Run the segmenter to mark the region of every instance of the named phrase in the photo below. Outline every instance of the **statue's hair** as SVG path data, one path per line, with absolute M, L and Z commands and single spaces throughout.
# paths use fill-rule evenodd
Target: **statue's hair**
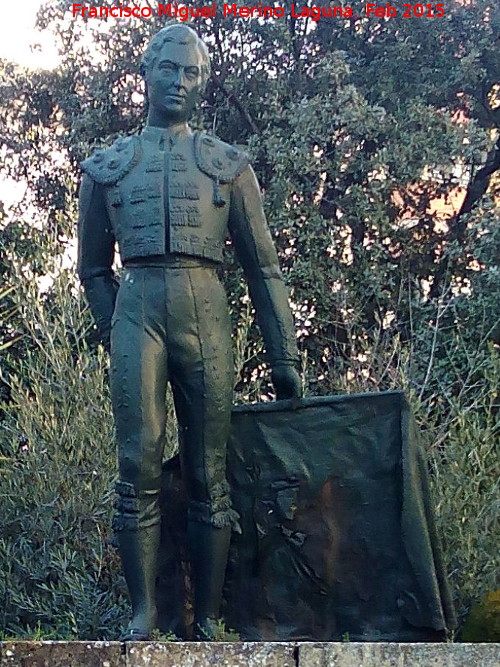
M 153 36 L 146 49 L 142 58 L 140 71 L 143 76 L 146 76 L 147 72 L 155 63 L 161 50 L 166 43 L 171 42 L 178 44 L 196 44 L 201 55 L 202 61 L 201 71 L 204 85 L 210 76 L 210 56 L 206 45 L 196 32 L 188 26 L 177 23 L 173 23 L 163 28 Z

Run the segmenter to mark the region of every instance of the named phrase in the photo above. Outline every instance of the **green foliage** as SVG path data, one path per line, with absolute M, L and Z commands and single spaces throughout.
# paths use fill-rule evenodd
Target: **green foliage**
M 0 289 L 0 315 L 1 319 L 4 323 L 4 325 L 15 315 L 16 309 L 9 305 L 3 306 L 6 302 L 7 298 L 15 288 L 11 287 L 9 288 Z M 14 337 L 13 339 L 11 336 L 10 340 L 0 341 L 0 352 L 6 349 L 12 345 L 16 343 L 19 338 Z
M 226 627 L 225 623 L 219 619 L 217 625 L 215 637 L 215 641 L 220 642 L 231 642 L 240 641 L 240 635 L 234 630 Z
M 0 598 L 2 602 L 1 628 L 5 635 L 50 638 L 116 638 L 125 615 L 124 587 L 116 554 L 109 542 L 112 506 L 112 484 L 115 473 L 111 412 L 106 380 L 107 360 L 86 343 L 91 318 L 68 275 L 62 274 L 50 291 L 50 297 L 40 300 L 36 287 L 19 277 L 17 303 L 28 326 L 33 345 L 22 359 L 13 359 L 9 384 L 11 391 L 0 433 L 0 495 L 2 509 L 0 531 Z M 476 327 L 472 341 L 463 320 L 467 321 L 464 303 L 459 300 L 446 322 L 447 311 L 433 314 L 434 328 L 421 319 L 413 321 L 412 345 L 394 344 L 388 348 L 381 329 L 376 344 L 356 340 L 353 357 L 341 375 L 321 379 L 323 392 L 375 390 L 379 386 L 405 388 L 428 443 L 439 533 L 444 537 L 451 584 L 460 616 L 464 618 L 472 601 L 496 586 L 500 562 L 495 536 L 498 532 L 498 389 L 500 378 L 500 356 L 495 345 L 485 343 L 487 331 Z M 238 331 L 243 350 L 248 317 Z M 312 379 L 306 362 L 304 372 L 312 388 Z M 458 373 L 461 383 L 451 381 Z M 243 392 L 239 399 L 249 400 Z
M 151 640 L 157 642 L 168 642 L 179 641 L 175 634 L 171 633 L 161 633 L 158 629 L 154 629 L 151 635 Z
M 461 619 L 484 593 L 498 588 L 499 555 L 494 535 L 498 503 L 498 399 L 500 324 L 499 262 L 500 68 L 498 45 L 499 8 L 488 0 L 472 0 L 466 4 L 450 0 L 443 19 L 361 18 L 348 21 L 323 19 L 314 26 L 301 19 L 257 20 L 225 18 L 195 23 L 211 48 L 213 63 L 206 99 L 195 125 L 215 130 L 224 140 L 246 146 L 264 191 L 266 211 L 293 300 L 306 389 L 309 394 L 405 388 L 427 437 L 440 533 L 445 537 L 449 573 Z M 105 379 L 107 361 L 96 347 L 89 318 L 72 278 L 61 271 L 61 257 L 74 237 L 79 161 L 96 145 L 138 129 L 145 122 L 138 65 L 146 40 L 163 25 L 163 20 L 107 22 L 69 18 L 70 0 L 51 0 L 39 18 L 40 27 L 52 33 L 62 53 L 61 67 L 51 72 L 32 72 L 0 60 L 0 107 L 5 125 L 14 131 L 0 136 L 4 173 L 27 183 L 27 195 L 10 216 L 0 207 L 1 309 L 11 315 L 0 324 L 1 362 L 1 537 L 0 546 L 1 594 L 0 631 L 22 635 L 55 631 L 58 636 L 100 637 L 115 636 L 124 607 L 116 557 L 109 545 L 110 490 L 114 469 L 111 417 Z M 241 275 L 229 253 L 225 276 L 234 325 L 238 400 L 270 399 L 272 392 L 261 356 L 261 342 Z M 432 200 L 452 201 L 462 187 L 463 204 L 444 221 L 432 212 Z M 52 289 L 40 297 L 35 285 L 47 273 L 58 277 Z
M 429 454 L 439 530 L 444 542 L 450 583 L 455 595 L 457 611 L 462 621 L 472 601 L 497 587 L 500 564 L 500 556 L 496 545 L 499 527 L 498 499 L 500 495 L 500 486 L 498 474 L 498 447 L 500 432 L 498 416 L 498 387 L 500 383 L 500 354 L 492 346 L 489 351 L 475 357 L 472 349 L 467 350 L 471 361 L 460 395 L 454 396 L 449 383 L 427 399 L 427 409 L 418 411 L 418 416 L 423 422 L 431 444 Z M 454 351 L 450 346 L 448 353 L 452 365 L 464 350 Z M 464 342 L 457 336 L 457 345 Z
M 8 382 L 11 392 L 2 425 L 0 445 L 1 459 L 0 488 L 1 508 L 0 569 L 1 629 L 15 636 L 91 639 L 116 636 L 124 611 L 123 588 L 115 552 L 110 543 L 110 520 L 115 459 L 109 401 L 105 380 L 106 362 L 102 354 L 90 353 L 85 341 L 85 329 L 90 323 L 82 301 L 65 275 L 60 275 L 53 288 L 50 301 L 40 301 L 35 287 L 20 278 L 17 284 L 18 305 L 27 323 L 34 346 L 23 359 L 16 361 Z
M 496 591 L 490 593 L 478 604 L 473 607 L 463 629 L 462 636 L 462 640 L 466 642 L 500 642 L 500 591 Z

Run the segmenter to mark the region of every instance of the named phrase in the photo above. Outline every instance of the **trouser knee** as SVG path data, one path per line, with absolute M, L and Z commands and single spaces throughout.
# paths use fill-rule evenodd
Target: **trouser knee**
M 146 490 L 142 490 L 132 483 L 119 480 L 116 484 L 115 514 L 113 521 L 113 529 L 115 533 L 125 530 L 130 530 L 135 531 L 143 528 L 147 528 L 160 523 L 161 517 L 159 502 L 160 489 Z
M 232 507 L 229 485 L 225 479 L 223 481 L 216 484 L 209 489 L 207 500 L 203 501 L 190 499 L 188 505 L 188 520 L 207 524 L 219 528 L 230 526 L 238 532 L 242 532 L 239 526 L 239 515 Z

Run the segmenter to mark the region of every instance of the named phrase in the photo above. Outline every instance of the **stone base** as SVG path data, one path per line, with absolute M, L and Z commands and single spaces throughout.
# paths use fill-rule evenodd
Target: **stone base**
M 0 667 L 237 667 L 500 667 L 500 644 L 475 644 L 445 643 L 441 644 L 363 643 L 280 643 L 267 642 L 195 643 L 182 642 L 174 643 L 64 642 L 19 642 L 0 642 Z
M 446 643 L 439 644 L 419 643 L 347 643 L 343 644 L 333 643 L 312 643 L 308 644 L 299 644 L 299 659 L 297 664 L 301 667 L 500 667 L 500 644 L 478 644 Z

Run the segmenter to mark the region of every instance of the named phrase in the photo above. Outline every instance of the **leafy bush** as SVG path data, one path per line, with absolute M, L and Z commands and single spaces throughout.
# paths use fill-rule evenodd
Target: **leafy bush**
M 66 274 L 57 279 L 48 298 L 39 301 L 36 287 L 19 277 L 16 297 L 31 340 L 24 359 L 17 361 L 16 372 L 3 380 L 10 385 L 10 403 L 4 407 L 0 444 L 2 462 L 0 480 L 1 511 L 0 515 L 1 629 L 10 635 L 85 639 L 116 636 L 124 613 L 123 582 L 120 576 L 117 556 L 109 541 L 115 459 L 109 398 L 106 381 L 107 362 L 103 354 L 89 350 L 86 341 L 90 322 L 79 293 L 72 286 Z
M 500 591 L 496 591 L 489 594 L 478 604 L 473 607 L 465 625 L 462 635 L 463 641 L 470 642 L 500 642 Z
M 89 345 L 91 323 L 80 294 L 69 275 L 62 272 L 46 297 L 40 300 L 36 286 L 19 276 L 15 298 L 31 339 L 24 357 L 5 366 L 16 370 L 3 379 L 10 387 L 10 403 L 3 405 L 4 417 L 0 434 L 1 470 L 0 557 L 2 614 L 0 620 L 3 635 L 55 638 L 115 638 L 126 614 L 125 590 L 116 552 L 110 544 L 113 481 L 115 472 L 112 420 L 106 379 L 108 362 L 101 350 Z M 500 559 L 495 537 L 498 512 L 498 389 L 500 378 L 500 357 L 497 348 L 476 330 L 474 348 L 462 323 L 467 300 L 459 301 L 446 327 L 438 305 L 432 318 L 430 304 L 422 317 L 412 323 L 412 344 L 398 343 L 385 347 L 381 331 L 378 344 L 369 345 L 357 340 L 353 356 L 338 372 L 309 385 L 317 393 L 372 390 L 397 387 L 406 389 L 428 444 L 438 526 L 445 543 L 449 577 L 461 619 L 475 599 L 496 588 Z M 250 311 L 241 320 L 235 344 L 239 366 L 245 361 L 245 338 L 250 326 Z M 243 384 L 239 399 L 259 398 L 258 391 L 268 391 L 257 384 L 250 395 Z M 305 358 L 303 376 L 312 381 Z M 451 382 L 455 374 L 460 374 L 461 383 Z
M 461 619 L 482 595 L 498 588 L 499 555 L 494 535 L 498 503 L 497 463 L 500 313 L 498 204 L 500 192 L 499 52 L 495 39 L 500 19 L 490 0 L 448 3 L 444 20 L 366 18 L 321 20 L 314 29 L 302 19 L 265 21 L 226 17 L 195 24 L 211 47 L 213 71 L 195 126 L 213 129 L 226 141 L 246 146 L 265 194 L 267 216 L 291 293 L 298 330 L 304 380 L 309 394 L 405 388 L 427 439 L 439 527 L 445 541 L 450 577 Z M 124 608 L 123 588 L 115 552 L 109 546 L 112 482 L 115 470 L 110 407 L 106 385 L 107 359 L 95 349 L 89 317 L 70 276 L 62 274 L 41 302 L 32 283 L 48 273 L 58 275 L 60 258 L 75 235 L 76 195 L 80 160 L 98 144 L 135 131 L 145 121 L 138 63 L 149 36 L 163 25 L 163 19 L 107 22 L 105 32 L 97 21 L 67 21 L 68 0 L 50 0 L 38 20 L 56 41 L 62 54 L 61 66 L 54 71 L 30 71 L 0 60 L 0 106 L 5 126 L 13 130 L 0 138 L 5 175 L 25 181 L 28 193 L 14 214 L 8 216 L 0 203 L 0 276 L 17 290 L 1 289 L 0 446 L 1 461 L 0 630 L 20 634 L 93 637 L 115 636 Z M 229 263 L 226 275 L 236 333 L 237 401 L 270 398 L 271 388 L 260 357 L 261 343 L 240 273 Z M 438 199 L 443 205 L 455 201 L 455 212 L 440 218 L 431 207 Z M 12 268 L 20 263 L 26 278 Z

